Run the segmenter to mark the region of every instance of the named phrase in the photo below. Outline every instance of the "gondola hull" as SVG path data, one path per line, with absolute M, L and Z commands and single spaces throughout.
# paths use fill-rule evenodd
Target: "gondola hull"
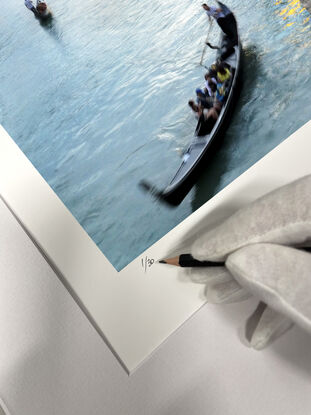
M 195 135 L 193 141 L 185 152 L 182 163 L 170 184 L 162 191 L 158 191 L 145 182 L 142 184 L 144 188 L 152 192 L 156 197 L 172 206 L 179 205 L 197 181 L 201 173 L 206 170 L 208 164 L 221 142 L 235 108 L 241 87 L 242 65 L 241 66 L 242 49 L 238 34 L 237 34 L 238 42 L 231 57 L 235 63 L 235 67 L 230 88 L 228 92 L 226 101 L 212 130 L 207 136 L 198 136 L 199 125 L 197 126 Z M 226 35 L 222 35 L 222 42 L 225 41 Z M 218 57 L 220 52 L 218 52 L 216 57 Z
M 237 103 L 239 95 L 241 90 L 242 78 L 241 68 L 239 68 L 239 73 L 236 74 L 236 81 L 231 90 L 232 95 L 230 101 L 225 104 L 227 104 L 226 111 L 221 120 L 216 131 L 213 134 L 202 150 L 201 157 L 189 172 L 176 184 L 171 184 L 164 190 L 157 195 L 162 200 L 173 206 L 178 206 L 183 200 L 198 180 L 203 171 L 206 171 L 209 162 L 221 145 L 225 133 L 230 123 L 230 121 Z

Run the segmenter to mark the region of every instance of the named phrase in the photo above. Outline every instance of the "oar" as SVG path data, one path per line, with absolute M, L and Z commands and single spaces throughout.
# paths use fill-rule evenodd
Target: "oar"
M 204 47 L 202 52 L 201 59 L 199 64 L 202 65 L 204 55 L 206 50 L 206 46 L 208 45 L 208 41 L 210 34 L 213 22 L 213 20 L 211 20 L 210 23 L 209 30 L 208 28 L 208 33 L 206 38 Z

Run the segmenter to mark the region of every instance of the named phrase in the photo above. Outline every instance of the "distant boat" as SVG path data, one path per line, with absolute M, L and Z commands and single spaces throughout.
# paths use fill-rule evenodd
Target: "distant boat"
M 228 59 L 230 62 L 232 77 L 227 93 L 226 101 L 221 110 L 218 118 L 210 134 L 204 135 L 204 124 L 199 119 L 195 132 L 193 140 L 183 155 L 183 159 L 182 163 L 171 182 L 165 189 L 161 191 L 157 189 L 147 181 L 142 180 L 139 185 L 146 191 L 150 192 L 156 197 L 169 204 L 175 206 L 179 205 L 197 181 L 203 170 L 206 170 L 209 161 L 215 151 L 216 145 L 224 135 L 235 107 L 236 102 L 239 94 L 241 73 L 241 59 L 242 49 L 236 23 L 236 27 L 238 38 L 238 43 L 234 48 L 234 52 Z M 220 45 L 223 46 L 226 41 L 227 35 L 222 33 Z M 220 56 L 221 52 L 217 49 L 216 59 Z
M 46 21 L 51 19 L 52 17 L 52 12 L 45 2 L 38 2 L 36 9 L 36 15 L 35 13 L 36 18 L 42 21 Z

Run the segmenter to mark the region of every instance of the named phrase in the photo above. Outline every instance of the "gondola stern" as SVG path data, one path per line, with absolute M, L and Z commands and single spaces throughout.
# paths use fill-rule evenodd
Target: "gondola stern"
M 157 187 L 146 180 L 141 180 L 139 183 L 139 187 L 146 193 L 150 194 L 155 200 L 158 200 L 164 203 L 168 206 L 172 208 L 178 206 L 181 202 L 180 198 L 176 198 L 176 197 L 173 193 L 173 195 L 169 192 L 166 191 L 166 189 L 160 191 Z

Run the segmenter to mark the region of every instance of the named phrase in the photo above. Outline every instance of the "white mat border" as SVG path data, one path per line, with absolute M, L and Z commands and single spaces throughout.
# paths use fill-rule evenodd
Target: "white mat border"
M 163 341 L 205 303 L 202 286 L 187 282 L 184 275 L 185 271 L 156 264 L 145 272 L 141 265 L 141 259 L 146 257 L 154 259 L 163 258 L 178 248 L 190 243 L 203 226 L 212 226 L 235 211 L 240 207 L 273 189 L 305 175 L 311 173 L 311 122 L 309 122 L 260 160 L 204 205 L 118 273 L 98 248 L 4 129 L 0 126 L 0 195 L 46 258 L 97 330 L 105 340 L 128 373 L 132 373 Z

